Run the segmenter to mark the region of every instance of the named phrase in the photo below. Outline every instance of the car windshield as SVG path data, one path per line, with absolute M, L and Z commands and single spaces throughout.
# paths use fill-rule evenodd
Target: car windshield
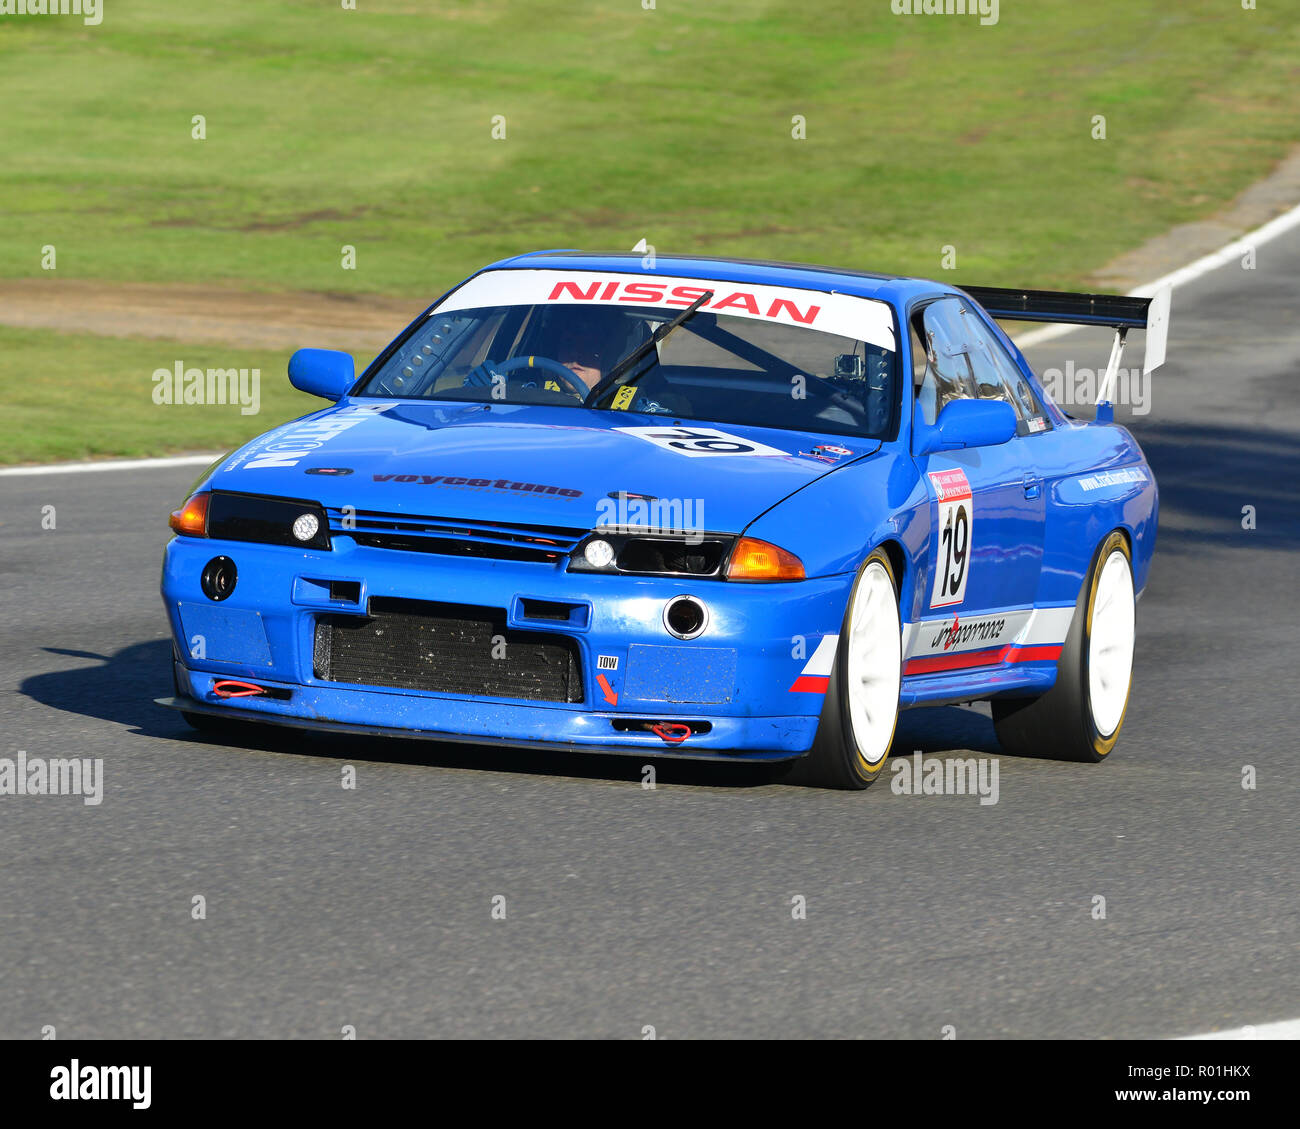
M 885 302 L 839 294 L 766 285 L 646 276 L 540 270 L 487 272 L 472 279 L 449 296 L 369 371 L 360 396 L 550 405 L 887 439 L 896 430 L 898 375 L 892 310 Z M 679 326 L 663 331 L 702 297 L 706 298 Z M 640 350 L 644 354 L 632 365 L 621 364 Z

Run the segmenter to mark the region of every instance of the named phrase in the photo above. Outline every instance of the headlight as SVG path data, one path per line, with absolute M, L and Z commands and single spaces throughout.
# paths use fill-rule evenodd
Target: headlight
M 303 548 L 330 549 L 331 545 L 326 514 L 319 502 L 216 491 L 196 495 L 170 518 L 171 528 L 184 535 L 292 546 Z
M 314 513 L 308 512 L 300 515 L 294 522 L 291 530 L 296 540 L 304 543 L 311 542 L 316 536 L 320 528 L 320 521 Z
M 734 540 L 733 536 L 718 534 L 663 535 L 645 535 L 625 530 L 599 529 L 583 540 L 571 554 L 567 571 L 641 575 L 655 575 L 721 579 L 723 564 Z
M 610 565 L 615 560 L 615 550 L 609 541 L 601 538 L 596 538 L 587 541 L 583 551 L 584 560 L 595 569 L 602 569 Z

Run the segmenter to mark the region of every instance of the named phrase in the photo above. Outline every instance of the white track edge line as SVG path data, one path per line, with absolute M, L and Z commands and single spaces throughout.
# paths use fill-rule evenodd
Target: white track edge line
M 1288 1040 L 1300 1040 L 1300 1018 L 1270 1023 L 1182 1037 L 1179 1041 L 1202 1040 L 1246 1041 L 1259 1039 Z
M 20 476 L 144 469 L 208 465 L 222 457 L 225 452 L 214 452 L 209 454 L 172 457 L 118 460 L 106 460 L 98 462 L 61 463 L 33 466 L 23 466 L 0 468 L 0 476 Z
M 1128 296 L 1149 298 L 1167 286 L 1175 288 L 1198 278 L 1225 265 L 1230 261 L 1300 225 L 1300 204 L 1251 232 L 1185 266 L 1130 291 Z M 1084 327 L 1073 325 L 1056 324 L 1030 331 L 1013 339 L 1021 351 Z

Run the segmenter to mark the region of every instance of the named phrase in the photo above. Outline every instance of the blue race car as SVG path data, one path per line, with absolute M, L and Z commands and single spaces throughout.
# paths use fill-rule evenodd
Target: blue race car
M 1146 329 L 1147 371 L 1163 359 L 1169 300 L 986 289 L 792 264 L 561 252 L 514 257 L 483 269 L 432 304 L 357 379 L 351 355 L 302 349 L 289 362 L 290 382 L 332 405 L 272 430 L 217 462 L 173 517 L 160 586 L 175 642 L 173 705 L 198 729 L 243 720 L 313 729 L 592 752 L 790 764 L 790 779 L 839 788 L 867 788 L 885 765 L 900 708 L 990 699 L 999 739 L 1012 752 L 1083 761 L 1103 760 L 1119 736 L 1131 684 L 1135 599 L 1147 581 L 1157 526 L 1157 486 L 1138 445 L 1104 402 L 1091 422 L 1061 412 L 995 318 L 1104 324 L 1118 331 L 1103 400 L 1129 329 Z

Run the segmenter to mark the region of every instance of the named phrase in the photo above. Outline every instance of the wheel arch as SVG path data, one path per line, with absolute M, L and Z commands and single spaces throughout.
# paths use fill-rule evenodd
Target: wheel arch
M 1081 596 L 1089 584 L 1098 564 L 1102 548 L 1113 533 L 1118 533 L 1123 537 L 1129 553 L 1130 567 L 1136 570 L 1136 564 L 1134 560 L 1135 544 L 1135 534 L 1133 529 L 1121 520 L 1120 522 L 1106 529 L 1096 538 L 1087 560 L 1087 566 L 1081 578 L 1078 595 Z
M 877 543 L 873 550 L 878 549 L 885 553 L 895 577 L 900 605 L 900 609 L 905 607 L 904 598 L 905 585 L 909 579 L 907 555 L 901 543 L 892 538 L 886 538 Z

